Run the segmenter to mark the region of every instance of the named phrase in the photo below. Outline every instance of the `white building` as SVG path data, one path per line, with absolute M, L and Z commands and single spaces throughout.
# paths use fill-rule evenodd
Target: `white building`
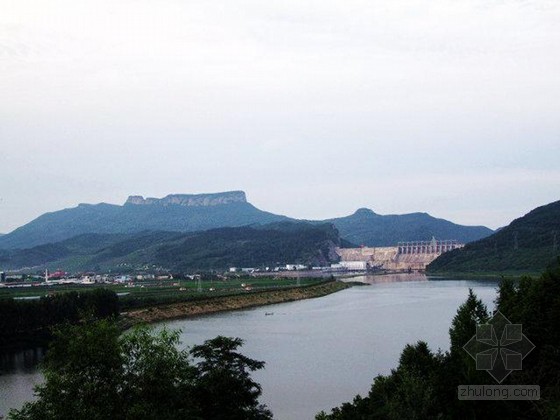
M 298 264 L 286 264 L 285 269 L 290 271 L 301 270 L 306 270 L 307 268 L 307 266 L 306 265 Z
M 342 267 L 350 271 L 366 271 L 367 269 L 367 262 L 365 261 L 342 261 L 338 264 Z

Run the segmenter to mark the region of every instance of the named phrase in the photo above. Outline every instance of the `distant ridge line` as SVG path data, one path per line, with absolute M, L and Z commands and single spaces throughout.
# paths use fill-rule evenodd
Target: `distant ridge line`
M 131 195 L 123 205 L 105 204 L 81 204 L 76 207 L 46 213 L 9 233 L 0 237 L 0 249 L 27 249 L 40 245 L 58 242 L 86 233 L 117 233 L 126 234 L 147 231 L 193 232 L 225 227 L 237 227 L 251 225 L 262 225 L 277 222 L 298 220 L 282 215 L 274 214 L 260 209 L 248 202 L 244 190 L 234 190 L 224 192 L 196 194 L 170 194 L 160 198 Z M 480 239 L 494 232 L 484 226 L 462 226 L 443 219 L 437 219 L 426 213 L 417 213 L 398 215 L 379 215 L 368 209 L 361 208 L 351 215 L 332 219 L 307 221 L 314 224 L 330 223 L 335 225 L 344 240 L 357 245 L 378 246 L 389 246 L 401 241 L 428 240 L 432 237 L 453 237 L 464 243 Z
M 162 198 L 149 197 L 145 198 L 140 195 L 130 195 L 124 205 L 159 205 L 204 206 L 211 206 L 235 203 L 247 203 L 246 195 L 244 191 L 230 191 L 228 192 L 202 194 L 170 194 Z

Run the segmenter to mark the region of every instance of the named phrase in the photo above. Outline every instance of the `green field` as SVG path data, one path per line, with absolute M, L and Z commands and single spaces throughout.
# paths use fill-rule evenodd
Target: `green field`
M 146 306 L 219 296 L 238 294 L 272 289 L 287 288 L 317 284 L 324 282 L 324 279 L 312 278 L 295 278 L 284 278 L 262 277 L 256 278 L 249 277 L 245 278 L 231 278 L 223 280 L 201 280 L 200 283 L 196 280 L 134 281 L 134 287 L 121 284 L 97 284 L 89 285 L 67 284 L 39 285 L 31 285 L 24 287 L 0 287 L 0 299 L 13 298 L 39 298 L 45 296 L 73 291 L 82 292 L 99 288 L 105 288 L 117 293 L 123 310 Z M 201 291 L 198 290 L 200 284 Z

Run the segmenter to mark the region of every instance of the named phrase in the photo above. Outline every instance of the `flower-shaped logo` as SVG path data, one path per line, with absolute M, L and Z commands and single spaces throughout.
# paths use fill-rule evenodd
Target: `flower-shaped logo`
M 476 370 L 486 370 L 498 383 L 502 383 L 505 378 L 513 371 L 522 369 L 522 361 L 535 347 L 533 343 L 522 333 L 522 324 L 512 324 L 501 312 L 497 311 L 491 320 L 486 324 L 477 325 L 476 333 L 463 348 L 476 362 Z

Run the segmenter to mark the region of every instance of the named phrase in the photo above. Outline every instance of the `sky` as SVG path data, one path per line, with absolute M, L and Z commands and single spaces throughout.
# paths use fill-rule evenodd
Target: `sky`
M 462 224 L 500 227 L 540 205 L 560 200 L 560 3 L 556 0 L 420 0 L 314 0 L 92 0 L 0 0 L 0 232 L 6 233 L 44 213 L 87 203 L 123 203 L 129 195 L 161 197 L 171 193 L 202 193 L 244 189 L 251 203 L 265 210 L 297 218 L 322 219 L 347 215 L 364 206 L 380 214 L 398 214 L 421 211 Z

